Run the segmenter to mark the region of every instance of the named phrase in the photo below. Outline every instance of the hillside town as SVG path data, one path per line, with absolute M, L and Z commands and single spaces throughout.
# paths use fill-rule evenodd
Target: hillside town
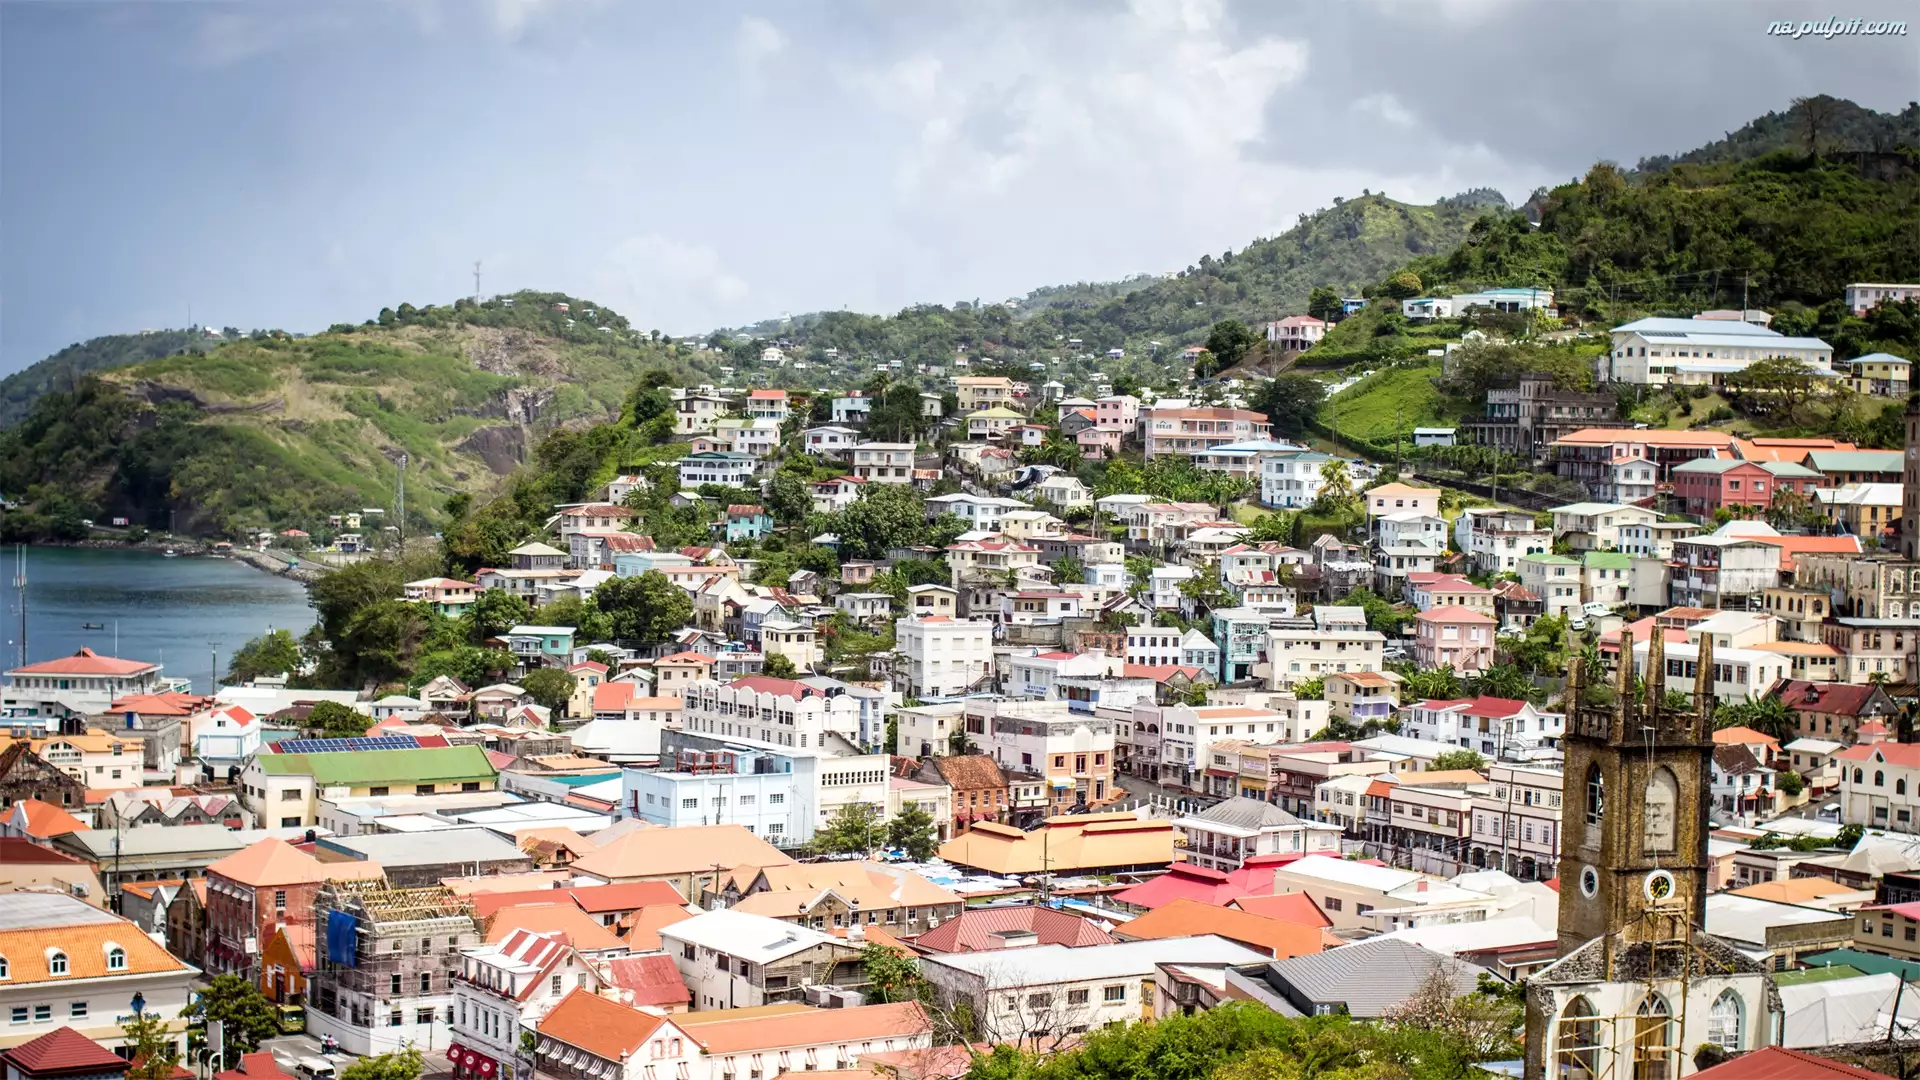
M 1279 435 L 1268 378 L 1241 368 L 1149 386 L 944 370 L 883 372 L 859 389 L 803 391 L 778 344 L 741 386 L 662 387 L 668 439 L 505 544 L 494 564 L 410 580 L 358 604 L 460 629 L 486 678 L 417 665 L 397 678 L 336 678 L 303 661 L 199 692 L 155 659 L 94 651 L 17 662 L 0 695 L 0 1053 L 8 1077 L 136 1077 L 156 1053 L 223 1080 L 333 1080 L 355 1060 L 393 1056 L 452 1080 L 767 1080 L 804 1073 L 953 1080 L 1009 1048 L 1047 1057 L 1113 1028 L 1235 1008 L 1480 1032 L 1473 1064 L 1491 1075 L 1562 1078 L 1803 1075 L 1755 1070 L 1920 1038 L 1920 940 L 1920 406 L 1906 406 L 1904 452 L 1840 438 L 1639 423 L 1619 415 L 1620 389 L 1722 388 L 1792 360 L 1810 389 L 1902 402 L 1912 389 L 1909 360 L 1771 331 L 1764 311 L 1641 318 L 1604 331 L 1587 392 L 1528 375 L 1488 389 L 1472 423 L 1410 430 L 1408 446 L 1497 449 L 1578 499 L 1427 476 L 1428 457 L 1352 456 L 1335 440 Z M 1398 302 L 1408 322 L 1551 312 L 1551 290 L 1514 288 Z M 341 576 L 408 554 L 371 541 L 380 513 L 343 510 L 325 543 Z M 1337 321 L 1292 314 L 1265 326 L 1258 352 L 1279 364 L 1309 353 Z M 1847 291 L 1860 312 L 1920 286 L 1861 284 Z M 276 528 L 235 546 L 302 548 L 307 532 Z

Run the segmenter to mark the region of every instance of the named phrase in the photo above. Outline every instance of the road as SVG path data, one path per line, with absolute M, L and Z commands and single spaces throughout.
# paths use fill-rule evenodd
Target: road
M 273 1053 L 277 1062 L 286 1073 L 297 1076 L 295 1066 L 300 1059 L 321 1056 L 320 1041 L 317 1037 L 305 1034 L 296 1034 L 265 1040 L 260 1047 Z M 442 1048 L 423 1052 L 425 1067 L 422 1080 L 441 1080 L 451 1076 L 451 1067 Z M 358 1056 L 338 1051 L 328 1059 L 341 1071 L 358 1059 Z

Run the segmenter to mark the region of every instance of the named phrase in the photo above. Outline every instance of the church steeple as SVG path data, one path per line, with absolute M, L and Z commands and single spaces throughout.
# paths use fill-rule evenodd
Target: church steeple
M 1707 841 L 1712 743 L 1706 711 L 1711 701 L 1712 644 L 1710 635 L 1701 635 L 1692 703 L 1684 708 L 1670 708 L 1666 699 L 1668 668 L 1663 629 L 1651 628 L 1641 694 L 1634 694 L 1634 644 L 1631 633 L 1623 634 L 1613 687 L 1591 686 L 1579 660 L 1570 665 L 1565 753 L 1559 935 L 1562 955 L 1595 938 L 1618 932 L 1632 939 L 1650 904 L 1675 898 L 1683 899 L 1695 925 L 1703 925 L 1708 876 Z

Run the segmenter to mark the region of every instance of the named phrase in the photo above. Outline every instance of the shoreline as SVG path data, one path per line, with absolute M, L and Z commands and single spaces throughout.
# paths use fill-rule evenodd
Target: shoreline
M 306 584 L 310 584 L 326 572 L 326 568 L 294 554 L 235 547 L 226 552 L 216 552 L 211 543 L 202 540 L 177 538 L 170 540 L 145 539 L 138 541 L 91 537 L 86 539 L 69 541 L 53 540 L 36 541 L 27 546 L 54 548 L 143 551 L 160 554 L 170 550 L 182 556 L 209 557 L 227 557 L 260 571 Z M 290 568 L 289 559 L 298 560 Z

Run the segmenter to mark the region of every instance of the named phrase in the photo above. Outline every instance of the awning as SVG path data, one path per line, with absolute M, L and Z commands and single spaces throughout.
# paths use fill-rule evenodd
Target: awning
M 459 1043 L 450 1043 L 447 1048 L 446 1054 L 450 1062 L 457 1063 L 460 1059 L 464 1049 Z
M 1055 788 L 1068 788 L 1072 786 L 1072 780 L 1068 778 L 1051 778 L 1050 785 Z

